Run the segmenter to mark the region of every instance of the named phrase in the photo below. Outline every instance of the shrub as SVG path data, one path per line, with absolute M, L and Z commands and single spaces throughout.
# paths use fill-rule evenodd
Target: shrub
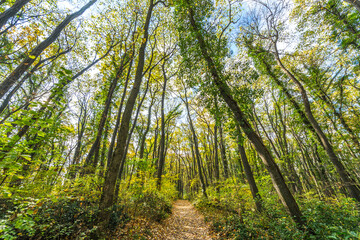
M 172 205 L 171 202 L 164 197 L 157 193 L 153 192 L 146 192 L 134 201 L 135 209 L 137 210 L 139 215 L 145 216 L 156 221 L 160 221 L 166 218 L 171 212 Z
M 99 211 L 96 204 L 92 202 L 75 199 L 66 198 L 56 201 L 45 200 L 36 202 L 35 200 L 29 201 L 24 201 L 16 206 L 13 211 L 8 211 L 7 215 L 7 219 L 2 219 L 0 227 L 0 238 L 7 239 L 75 239 L 81 237 L 90 237 L 96 235 L 97 225 L 97 219 Z M 124 212 L 124 206 L 114 206 L 110 219 L 109 230 L 113 230 L 118 225 L 123 226 L 129 219 L 128 215 Z
M 219 194 L 212 190 L 208 191 L 209 199 L 204 199 L 200 195 L 194 200 L 195 205 L 205 216 L 205 220 L 211 222 L 212 230 L 220 236 L 220 239 L 280 239 L 284 240 L 333 239 L 360 239 L 360 214 L 356 203 L 350 199 L 341 197 L 337 199 L 326 199 L 326 201 L 321 201 L 314 196 L 300 199 L 299 204 L 308 222 L 308 226 L 314 230 L 316 235 L 312 236 L 302 231 L 298 230 L 294 222 L 279 202 L 278 198 L 263 198 L 265 213 L 260 213 L 253 211 L 253 200 L 249 197 L 233 197 L 242 192 L 239 191 L 232 193 L 228 190 L 231 186 L 227 186 L 225 191 Z M 241 185 L 238 189 L 242 189 Z

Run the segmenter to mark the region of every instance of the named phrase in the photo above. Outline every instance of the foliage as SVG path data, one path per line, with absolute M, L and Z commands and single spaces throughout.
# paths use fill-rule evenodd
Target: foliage
M 138 176 L 133 176 L 133 178 L 129 184 L 129 186 L 122 189 L 120 189 L 120 202 L 127 205 L 131 216 L 138 217 L 145 217 L 152 220 L 159 221 L 163 220 L 168 217 L 171 212 L 172 205 L 172 201 L 176 198 L 177 194 L 176 190 L 171 178 L 165 175 L 163 179 L 161 192 L 157 190 L 156 184 L 156 180 L 147 178 L 152 171 L 143 171 L 145 172 L 140 172 Z
M 156 221 L 160 221 L 165 219 L 171 212 L 171 202 L 168 201 L 165 197 L 160 195 L 155 192 L 146 192 L 137 199 L 134 202 L 134 208 L 141 214 L 147 217 Z
M 239 201 L 243 202 L 244 200 L 248 202 L 249 206 L 253 205 L 249 196 L 245 199 L 231 198 L 230 199 L 224 198 L 222 192 L 219 196 L 211 195 L 209 199 L 199 198 L 195 200 L 196 207 L 205 215 L 205 220 L 210 222 L 214 232 L 218 233 L 221 239 L 294 239 L 298 240 L 303 239 L 358 239 L 360 235 L 359 213 L 357 209 L 357 204 L 349 198 L 342 198 L 338 200 L 333 199 L 321 200 L 314 198 L 305 198 L 301 200 L 304 215 L 308 221 L 308 226 L 315 230 L 315 236 L 308 235 L 297 229 L 294 223 L 275 199 L 264 198 L 266 212 L 261 214 L 248 207 L 242 211 L 234 207 Z M 233 204 L 232 208 L 227 202 L 231 199 Z M 219 198 L 224 200 L 219 202 Z
M 225 239 L 359 239 L 359 206 L 346 196 L 353 196 L 359 203 L 360 193 L 356 194 L 360 179 L 360 104 L 360 15 L 354 0 L 250 0 L 159 0 L 135 1 L 127 0 L 45 1 L 41 0 L 23 1 L 10 0 L 0 2 L 0 12 L 6 12 L 17 1 L 25 4 L 14 14 L 0 24 L 0 100 L 0 239 L 70 239 L 97 238 L 99 232 L 112 234 L 131 226 L 131 221 L 140 220 L 157 224 L 170 216 L 172 201 L 178 198 L 191 199 L 212 223 L 212 229 Z M 311 236 L 298 229 L 276 194 L 287 188 L 291 191 L 279 197 L 291 200 L 295 197 L 308 226 L 317 235 Z M 57 34 L 52 34 L 64 19 L 88 2 L 95 3 Z M 257 213 L 249 185 L 257 188 L 262 200 L 263 212 Z M 40 43 L 51 35 L 53 42 L 35 56 L 33 50 L 45 45 Z M 107 223 L 98 223 L 98 217 L 108 210 Z M 157 185 L 157 169 L 163 169 L 161 184 Z M 133 238 L 142 239 L 142 235 L 134 230 Z M 285 183 L 280 189 L 275 180 Z
M 95 203 L 82 198 L 78 199 L 74 198 L 59 198 L 57 199 L 43 199 L 39 200 L 33 199 L 24 199 L 18 200 L 15 204 L 1 219 L 1 228 L 0 237 L 3 239 L 63 239 L 91 238 L 97 236 L 98 221 L 97 219 L 99 211 Z M 129 221 L 129 217 L 124 210 L 124 206 L 114 205 L 111 214 L 111 220 L 108 227 L 109 232 L 119 226 L 123 226 Z
M 57 202 L 31 199 L 27 201 L 20 201 L 13 210 L 7 212 L 7 213 L 2 220 L 2 237 L 6 239 L 27 238 L 50 238 L 48 239 L 70 235 L 78 226 L 77 224 L 88 218 L 90 214 L 86 210 L 82 210 L 83 203 L 76 200 L 71 200 L 65 199 Z M 80 217 L 76 218 L 78 214 Z

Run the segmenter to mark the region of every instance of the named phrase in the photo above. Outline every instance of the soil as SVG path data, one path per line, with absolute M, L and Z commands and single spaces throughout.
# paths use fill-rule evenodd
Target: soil
M 178 200 L 173 204 L 172 215 L 162 222 L 160 223 L 154 221 L 150 221 L 146 219 L 137 219 L 130 222 L 123 231 L 119 234 L 117 239 L 130 239 L 169 240 L 215 240 L 216 238 L 211 236 L 208 225 L 204 222 L 204 218 L 202 214 L 198 212 L 190 202 L 186 200 Z
M 189 240 L 212 240 L 209 233 L 208 226 L 205 224 L 203 216 L 199 213 L 189 201 L 183 200 L 179 200 L 174 203 L 173 208 L 173 214 L 169 218 L 165 220 L 164 224 L 166 228 L 167 235 L 162 239 L 171 240 L 176 240 L 180 239 Z

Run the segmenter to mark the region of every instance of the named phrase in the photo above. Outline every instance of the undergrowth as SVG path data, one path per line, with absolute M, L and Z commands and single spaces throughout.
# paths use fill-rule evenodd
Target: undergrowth
M 60 186 L 55 186 L 48 195 L 50 197 L 44 197 L 44 191 L 37 195 L 33 193 L 34 197 L 30 197 L 31 194 L 23 189 L 20 195 L 14 190 L 11 198 L 0 198 L 0 239 L 10 240 L 16 239 L 102 239 L 114 235 L 134 218 L 144 218 L 154 221 L 160 221 L 166 218 L 171 212 L 172 200 L 177 196 L 173 182 L 165 176 L 163 180 L 162 190 L 158 191 L 155 180 L 151 180 L 144 175 L 149 173 L 142 173 L 143 175 L 137 175 L 122 181 L 119 193 L 118 202 L 112 207 L 109 224 L 105 226 L 106 234 L 99 235 L 99 224 L 98 220 L 99 212 L 99 201 L 100 195 L 99 180 L 89 177 L 81 178 L 71 183 L 65 183 Z M 133 239 L 132 235 L 127 238 Z
M 274 192 L 266 194 L 276 197 L 270 198 L 264 198 L 264 207 L 265 211 L 262 214 L 255 211 L 253 202 L 249 191 L 246 186 L 239 187 L 229 183 L 223 187 L 219 195 L 213 188 L 208 190 L 209 199 L 205 199 L 199 195 L 194 202 L 196 206 L 205 216 L 205 220 L 211 223 L 211 230 L 215 232 L 219 237 L 219 239 L 280 239 L 288 240 L 329 239 L 360 239 L 360 215 L 355 202 L 348 198 L 343 197 L 337 200 L 330 198 L 321 200 L 313 196 L 308 198 L 299 196 L 298 201 L 304 216 L 307 220 L 307 226 L 315 231 L 315 235 L 310 235 L 302 231 L 297 229 L 295 224 L 278 201 Z

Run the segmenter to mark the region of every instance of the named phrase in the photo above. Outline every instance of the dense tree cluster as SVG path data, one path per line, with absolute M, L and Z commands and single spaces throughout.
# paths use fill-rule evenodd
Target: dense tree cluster
M 100 227 L 108 223 L 114 207 L 131 193 L 134 197 L 147 191 L 176 193 L 179 197 L 212 199 L 216 202 L 229 201 L 235 196 L 246 198 L 250 206 L 243 203 L 242 209 L 254 209 L 257 215 L 266 214 L 273 204 L 287 212 L 298 230 L 315 237 L 319 232 L 310 225 L 311 221 L 299 202 L 314 198 L 327 202 L 349 199 L 358 206 L 360 199 L 360 54 L 360 2 L 356 0 L 281 0 L 271 1 L 251 0 L 242 2 L 237 0 L 183 0 L 113 1 L 107 0 L 73 1 L 10 0 L 0 2 L 0 198 L 5 199 L 58 196 L 86 198 L 99 208 L 98 220 Z

